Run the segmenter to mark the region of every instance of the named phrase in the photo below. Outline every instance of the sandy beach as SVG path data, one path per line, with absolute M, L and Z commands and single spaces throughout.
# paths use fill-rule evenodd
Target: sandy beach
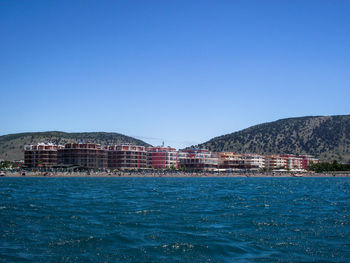
M 101 172 L 56 172 L 52 173 L 40 172 L 27 172 L 23 176 L 21 172 L 6 172 L 5 177 L 44 177 L 48 178 L 53 177 L 67 178 L 72 177 L 147 177 L 151 178 L 160 177 L 174 178 L 179 177 L 183 178 L 184 177 L 245 177 L 306 177 L 350 177 L 350 173 L 345 172 L 327 173 L 304 173 L 295 175 L 294 173 L 212 173 L 204 172 L 200 173 L 168 172 L 146 172 L 142 173 L 130 172 L 119 172 L 115 173 Z

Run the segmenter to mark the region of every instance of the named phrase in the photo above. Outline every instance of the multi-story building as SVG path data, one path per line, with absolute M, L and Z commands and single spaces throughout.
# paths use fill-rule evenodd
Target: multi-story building
M 299 157 L 302 158 L 302 169 L 306 170 L 312 162 L 313 163 L 317 163 L 320 161 L 313 156 L 309 155 L 303 155 Z
M 282 157 L 278 155 L 269 155 L 265 156 L 265 168 L 268 170 L 285 169 L 286 167 L 286 163 L 285 158 Z
M 44 167 L 51 167 L 57 164 L 57 151 L 64 147 L 61 145 L 57 145 L 50 143 L 39 143 L 36 145 L 25 145 L 24 148 L 24 161 L 25 167 L 31 168 Z
M 241 169 L 245 169 L 244 161 L 242 157 L 242 154 L 238 154 L 231 152 L 219 152 L 218 155 L 218 168 L 221 169 L 234 170 Z
M 177 151 L 175 148 L 167 147 L 149 147 L 147 148 L 146 149 L 147 153 L 147 157 L 148 167 L 157 169 L 172 168 L 177 168 Z
M 220 152 L 218 153 L 219 161 L 219 165 L 218 165 L 220 169 L 239 170 L 243 169 L 246 170 L 257 170 L 264 167 L 265 165 L 265 161 L 263 157 L 263 156 L 255 154 L 238 154 L 231 152 Z
M 58 150 L 57 163 L 59 164 L 63 164 L 76 165 L 87 168 L 107 168 L 108 159 L 107 149 L 98 144 L 90 143 L 69 143 L 65 144 L 64 148 Z
M 243 154 L 242 157 L 246 169 L 251 170 L 258 170 L 265 167 L 265 159 L 263 156 L 256 154 Z
M 303 155 L 299 156 L 299 155 L 288 154 L 284 154 L 279 156 L 282 158 L 284 158 L 285 162 L 285 168 L 292 171 L 299 171 L 306 170 L 310 164 L 311 163 L 318 163 L 318 159 L 317 159 L 310 155 Z
M 282 154 L 284 155 L 280 155 L 280 157 L 284 158 L 285 162 L 285 168 L 292 171 L 299 170 L 303 169 L 302 168 L 302 158 L 300 156 L 289 154 Z
M 185 150 L 180 154 L 179 155 L 178 159 L 179 161 L 178 166 L 189 170 L 216 170 L 218 167 L 218 158 L 217 153 L 212 153 L 205 149 L 200 149 L 192 148 L 194 149 Z
M 108 167 L 112 169 L 118 168 L 125 169 L 138 169 L 147 167 L 147 154 L 146 150 L 144 146 L 139 146 L 128 144 L 121 145 L 114 145 L 108 146 Z

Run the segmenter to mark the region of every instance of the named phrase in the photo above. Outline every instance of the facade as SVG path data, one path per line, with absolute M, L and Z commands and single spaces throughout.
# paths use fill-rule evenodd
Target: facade
M 167 147 L 150 147 L 146 149 L 147 153 L 147 157 L 148 167 L 151 168 L 158 169 L 173 168 L 177 168 L 177 155 L 178 157 L 177 151 L 175 148 Z
M 247 170 L 258 170 L 265 167 L 265 159 L 263 156 L 256 154 L 243 154 L 242 157 L 243 161 L 244 159 L 244 164 Z
M 114 145 L 108 146 L 108 168 L 113 169 L 119 168 L 124 169 L 141 169 L 147 167 L 147 154 L 146 150 L 144 146 L 139 146 L 128 144 L 121 145 Z
M 24 163 L 25 167 L 31 168 L 46 167 L 51 167 L 57 164 L 57 154 L 58 150 L 63 148 L 63 146 L 61 145 L 57 145 L 50 143 L 39 143 L 36 145 L 28 145 L 24 146 Z
M 319 162 L 318 159 L 317 159 L 314 157 L 310 155 L 304 155 L 299 157 L 303 158 L 302 159 L 302 169 L 306 170 L 311 163 L 317 163 Z
M 181 153 L 178 159 L 179 161 L 178 165 L 180 168 L 184 168 L 188 170 L 216 170 L 218 167 L 218 158 L 217 153 L 212 153 L 205 149 L 200 149 L 192 148 L 194 149 L 185 150 Z
M 312 163 L 318 163 L 318 160 L 312 156 L 310 155 L 303 155 L 299 156 L 299 155 L 288 154 L 284 154 L 279 156 L 284 159 L 285 165 L 284 163 L 284 168 L 289 170 L 292 171 L 302 171 L 307 169 L 311 162 Z
M 108 156 L 106 148 L 105 148 L 98 144 L 90 143 L 67 143 L 63 148 L 58 151 L 57 162 L 59 164 L 76 165 L 87 168 L 107 168 Z
M 219 169 L 238 170 L 258 170 L 265 167 L 265 160 L 262 155 L 252 154 L 238 154 L 231 152 L 220 152 L 219 154 L 218 152 L 219 164 L 218 162 Z
M 291 171 L 302 171 L 307 169 L 311 162 L 312 163 L 318 163 L 318 159 L 317 159 L 310 155 L 303 155 L 299 156 L 299 155 L 288 154 L 284 154 L 282 155 L 273 155 L 265 156 L 265 166 L 268 170 L 281 169 L 279 168 L 287 169 Z
M 236 170 L 241 169 L 245 169 L 244 161 L 241 154 L 236 154 L 232 152 L 221 152 L 219 153 L 218 154 L 218 168 L 221 169 Z
M 285 168 L 289 170 L 295 171 L 300 170 L 302 170 L 302 158 L 298 156 L 289 154 L 285 155 L 280 155 L 281 157 L 285 159 Z
M 286 167 L 286 163 L 285 158 L 282 157 L 278 155 L 269 155 L 265 156 L 265 168 L 268 170 L 285 169 Z

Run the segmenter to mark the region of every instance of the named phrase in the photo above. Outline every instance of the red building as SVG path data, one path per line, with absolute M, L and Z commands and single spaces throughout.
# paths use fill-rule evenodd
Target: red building
M 294 170 L 301 170 L 302 168 L 302 158 L 300 156 L 289 154 L 279 155 L 284 159 L 285 163 L 284 167 L 289 170 L 293 171 Z
M 69 143 L 64 145 L 64 149 L 59 149 L 57 159 L 57 164 L 63 164 L 76 165 L 87 168 L 107 168 L 107 160 L 108 156 L 106 148 L 98 144 L 90 143 Z
M 157 169 L 172 168 L 170 167 L 177 168 L 177 151 L 175 148 L 167 147 L 150 147 L 146 149 L 147 153 L 147 155 L 148 167 Z
M 314 157 L 310 155 L 304 155 L 299 157 L 302 159 L 302 169 L 305 169 L 306 170 L 311 163 L 317 163 L 320 161 Z
M 318 163 L 318 159 L 317 159 L 310 155 L 303 155 L 285 154 L 281 154 L 283 155 L 279 155 L 278 157 L 283 159 L 284 163 L 283 167 L 286 169 L 293 171 L 299 171 L 306 170 L 310 164 L 311 163 Z
M 138 169 L 147 167 L 147 154 L 146 150 L 144 146 L 139 146 L 127 144 L 121 145 L 114 145 L 108 146 L 108 168 L 115 169 L 115 168 L 128 169 Z
M 57 164 L 57 150 L 63 148 L 63 146 L 61 145 L 56 145 L 49 143 L 39 143 L 36 145 L 26 145 L 24 148 L 24 161 L 25 167 L 31 168 L 44 167 L 51 167 Z

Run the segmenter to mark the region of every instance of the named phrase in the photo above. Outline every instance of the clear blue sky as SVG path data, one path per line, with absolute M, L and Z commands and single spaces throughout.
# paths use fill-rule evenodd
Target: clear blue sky
M 350 1 L 188 1 L 131 1 L 18 1 L 0 1 L 0 81 L 1 93 L 0 102 L 1 134 L 31 131 L 61 130 L 71 132 L 94 131 L 109 131 L 137 137 L 155 145 L 160 144 L 163 138 L 166 145 L 182 147 L 203 142 L 213 137 L 236 131 L 257 124 L 282 118 L 310 115 L 333 115 L 350 114 Z

